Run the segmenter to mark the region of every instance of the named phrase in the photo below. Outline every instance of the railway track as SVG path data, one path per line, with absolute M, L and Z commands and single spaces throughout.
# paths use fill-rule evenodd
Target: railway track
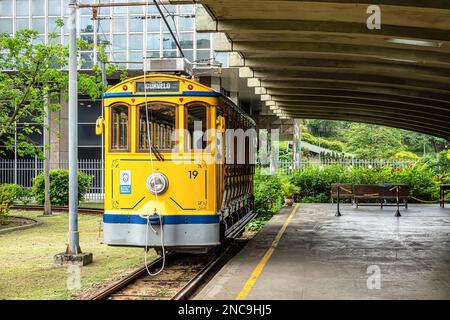
M 40 211 L 44 210 L 44 206 L 38 205 L 15 205 L 10 208 L 13 209 L 31 211 Z M 104 210 L 102 209 L 97 208 L 93 208 L 79 207 L 78 212 L 82 214 L 103 214 Z M 68 212 L 69 208 L 65 206 L 52 206 L 52 211 L 57 212 Z
M 89 297 L 90 300 L 186 300 L 193 296 L 216 272 L 244 246 L 247 240 L 239 240 L 235 239 L 230 241 L 228 246 L 220 251 L 214 250 L 210 253 L 202 255 L 172 254 L 167 254 L 165 268 L 162 272 L 155 276 L 150 276 L 144 266 L 134 271 L 124 278 Z M 151 273 L 158 271 L 162 263 L 162 258 L 159 258 L 148 264 L 148 268 Z

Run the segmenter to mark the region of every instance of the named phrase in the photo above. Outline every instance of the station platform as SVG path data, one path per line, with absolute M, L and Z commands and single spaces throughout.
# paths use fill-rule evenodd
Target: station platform
M 450 209 L 443 209 L 436 205 L 410 205 L 408 210 L 401 209 L 402 217 L 394 217 L 396 207 L 362 207 L 356 208 L 349 205 L 341 205 L 342 217 L 335 217 L 336 205 L 326 204 L 300 204 L 296 210 L 292 208 L 284 208 L 268 222 L 264 229 L 260 232 L 232 259 L 228 262 L 196 296 L 195 299 L 450 299 Z

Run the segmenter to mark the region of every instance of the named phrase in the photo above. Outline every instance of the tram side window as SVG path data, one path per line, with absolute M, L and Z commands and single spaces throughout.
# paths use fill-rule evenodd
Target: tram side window
M 168 104 L 156 103 L 154 104 L 149 104 L 147 111 L 145 106 L 139 106 L 139 150 L 149 150 L 148 139 L 148 130 L 150 133 L 151 145 L 159 149 L 172 150 L 176 144 L 174 132 L 176 124 L 176 106 Z M 147 112 L 148 114 L 148 125 L 147 122 Z
M 207 129 L 207 112 L 208 110 L 206 106 L 198 104 L 194 104 L 187 106 L 187 128 L 189 135 L 187 138 L 187 142 L 188 150 L 203 149 L 207 148 L 207 140 L 203 137 Z
M 111 107 L 111 151 L 127 151 L 129 148 L 128 134 L 129 122 L 129 110 L 127 106 L 121 105 Z

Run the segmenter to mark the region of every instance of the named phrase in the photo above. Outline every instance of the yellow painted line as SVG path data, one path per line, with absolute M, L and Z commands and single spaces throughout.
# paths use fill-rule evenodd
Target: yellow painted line
M 299 206 L 297 203 L 294 208 L 290 214 L 277 234 L 271 245 L 253 271 L 240 293 L 236 296 L 236 300 L 243 300 L 247 297 L 257 280 L 279 243 L 279 242 L 287 227 L 290 223 L 293 217 Z

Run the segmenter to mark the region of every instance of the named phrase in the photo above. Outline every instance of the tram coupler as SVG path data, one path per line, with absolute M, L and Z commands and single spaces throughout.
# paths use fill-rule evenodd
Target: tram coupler
M 149 223 L 152 225 L 158 225 L 162 226 L 164 223 L 164 216 L 160 216 L 160 215 L 155 214 L 151 216 L 149 216 Z

